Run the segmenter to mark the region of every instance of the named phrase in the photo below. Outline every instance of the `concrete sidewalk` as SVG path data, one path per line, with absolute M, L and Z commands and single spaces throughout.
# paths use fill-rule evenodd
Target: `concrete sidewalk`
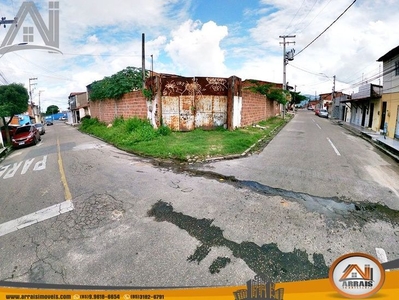
M 2 147 L 4 148 L 0 148 L 0 162 L 1 162 L 6 158 L 9 153 L 11 149 L 11 147 Z
M 399 140 L 396 140 L 389 137 L 385 137 L 381 134 L 366 128 L 356 125 L 341 121 L 336 121 L 337 124 L 354 133 L 358 135 L 371 142 L 375 146 L 390 156 L 398 162 L 399 162 Z

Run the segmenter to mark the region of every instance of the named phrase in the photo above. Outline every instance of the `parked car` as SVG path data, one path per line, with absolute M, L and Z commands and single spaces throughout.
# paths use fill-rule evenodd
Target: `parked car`
M 44 127 L 42 123 L 35 123 L 34 125 L 38 130 L 40 134 L 41 135 L 45 134 L 45 125 Z
M 51 120 L 46 120 L 46 125 L 48 126 L 53 125 L 53 121 Z
M 68 120 L 67 119 L 67 117 L 63 116 L 59 118 L 59 120 L 64 121 Z
M 318 112 L 318 116 L 321 117 L 328 118 L 328 111 L 326 109 L 322 109 Z
M 18 148 L 23 146 L 35 144 L 42 139 L 41 138 L 41 137 L 38 129 L 34 125 L 30 124 L 30 125 L 21 126 L 17 128 L 13 136 L 12 140 L 12 144 L 13 148 Z

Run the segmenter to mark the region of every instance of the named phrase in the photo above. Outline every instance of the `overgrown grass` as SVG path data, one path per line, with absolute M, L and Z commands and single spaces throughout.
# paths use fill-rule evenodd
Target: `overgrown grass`
M 261 139 L 269 140 L 290 118 L 274 117 L 261 122 L 256 126 L 252 126 L 231 131 L 220 128 L 213 130 L 206 130 L 198 129 L 188 132 L 173 132 L 167 127 L 163 126 L 155 130 L 148 121 L 136 118 L 132 118 L 128 119 L 118 118 L 113 121 L 112 126 L 107 125 L 95 119 L 87 119 L 83 120 L 80 126 L 81 131 L 98 137 L 121 149 L 137 154 L 159 158 L 163 158 L 176 159 L 184 161 L 193 159 L 198 160 L 213 157 L 241 154 Z

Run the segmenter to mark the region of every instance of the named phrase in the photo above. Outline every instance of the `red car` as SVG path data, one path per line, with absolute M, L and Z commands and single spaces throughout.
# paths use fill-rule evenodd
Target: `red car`
M 33 145 L 37 144 L 38 141 L 41 141 L 41 137 L 39 132 L 37 128 L 34 125 L 30 124 L 31 125 L 27 125 L 19 127 L 18 127 L 14 133 L 12 140 L 12 144 L 13 148 L 16 148 L 28 145 Z

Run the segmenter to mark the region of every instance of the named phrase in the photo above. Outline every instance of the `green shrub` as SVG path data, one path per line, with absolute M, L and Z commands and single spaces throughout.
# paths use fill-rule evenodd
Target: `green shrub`
M 124 116 L 119 116 L 121 117 L 117 117 L 113 120 L 112 125 L 114 127 L 120 127 L 118 126 L 124 125 L 125 121 L 123 117 Z
M 126 128 L 127 132 L 132 132 L 137 130 L 137 129 L 145 127 L 145 128 L 149 128 L 154 129 L 148 120 L 139 119 L 141 118 L 133 117 L 135 118 L 131 118 L 126 121 Z
M 80 128 L 85 129 L 87 129 L 93 126 L 99 126 L 100 124 L 99 120 L 96 118 L 82 118 Z
M 145 141 L 150 141 L 154 139 L 158 136 L 156 131 L 151 125 L 149 126 L 143 124 L 144 126 L 137 127 L 131 134 L 131 141 L 134 143 Z
M 159 127 L 157 131 L 159 135 L 163 136 L 167 136 L 171 134 L 172 132 L 172 130 L 167 126 L 161 125 L 163 126 Z

